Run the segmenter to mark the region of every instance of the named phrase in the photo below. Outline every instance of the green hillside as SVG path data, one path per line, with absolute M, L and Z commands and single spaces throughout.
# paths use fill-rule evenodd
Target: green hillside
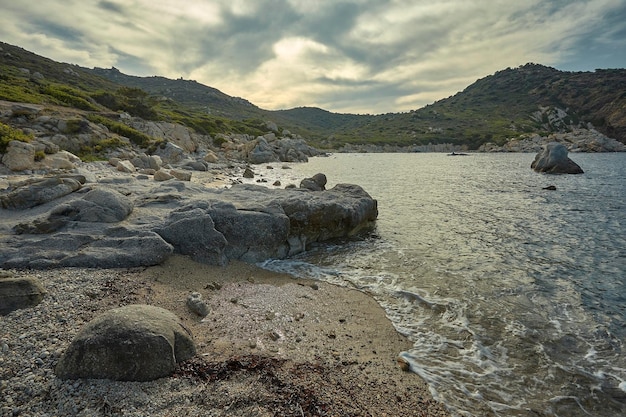
M 216 89 L 191 80 L 173 80 L 158 76 L 140 77 L 125 75 L 116 69 L 84 68 L 75 65 L 56 62 L 11 45 L 0 42 L 0 100 L 15 101 L 66 106 L 94 113 L 126 112 L 146 119 L 170 121 L 184 124 L 203 134 L 230 133 L 262 134 L 267 132 L 266 121 L 272 120 L 281 128 L 300 134 L 316 146 L 333 149 L 348 144 L 390 144 L 403 146 L 445 143 L 453 143 L 474 149 L 486 142 L 501 144 L 523 134 L 564 131 L 591 123 L 604 134 L 626 143 L 626 69 L 600 70 L 593 72 L 565 72 L 537 64 L 529 64 L 513 69 L 509 68 L 478 80 L 461 92 L 422 108 L 408 112 L 373 115 L 340 114 L 313 107 L 301 107 L 288 110 L 270 111 L 259 108 L 243 98 L 231 97 Z

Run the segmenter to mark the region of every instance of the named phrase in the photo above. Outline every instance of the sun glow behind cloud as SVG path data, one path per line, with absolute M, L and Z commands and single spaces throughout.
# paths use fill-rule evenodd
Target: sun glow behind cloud
M 191 78 L 269 109 L 303 106 L 319 106 L 332 111 L 379 113 L 415 109 L 461 90 L 474 81 L 498 70 L 534 62 L 558 67 L 562 61 L 571 69 L 581 66 L 595 68 L 589 60 L 596 56 L 615 66 L 626 66 L 626 4 L 621 0 L 531 0 L 524 2 L 497 0 L 343 0 L 314 2 L 303 0 L 190 0 L 183 2 L 168 0 L 104 0 L 89 2 L 78 0 L 48 0 L 30 8 L 22 2 L 1 0 L 3 12 L 0 16 L 0 39 L 56 60 L 87 66 L 116 67 L 128 74 Z

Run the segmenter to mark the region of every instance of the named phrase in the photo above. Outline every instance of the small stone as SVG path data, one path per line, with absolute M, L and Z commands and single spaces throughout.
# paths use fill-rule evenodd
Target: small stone
M 269 336 L 271 340 L 276 341 L 280 339 L 280 334 L 278 332 L 274 331 L 273 331 L 269 333 Z
M 194 313 L 199 316 L 203 317 L 207 316 L 209 312 L 209 308 L 202 298 L 201 294 L 197 292 L 193 292 L 187 297 L 186 304 L 190 311 Z
M 409 372 L 410 370 L 410 363 L 405 359 L 401 357 L 398 357 L 397 362 L 397 363 L 401 370 L 405 372 Z
M 246 168 L 243 175 L 244 178 L 254 178 L 254 173 L 250 168 Z

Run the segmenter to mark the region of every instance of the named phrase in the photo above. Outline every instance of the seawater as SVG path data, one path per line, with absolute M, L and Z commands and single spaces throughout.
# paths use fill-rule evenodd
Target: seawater
M 277 177 L 284 185 L 319 172 L 328 175 L 328 188 L 338 183 L 359 184 L 379 202 L 379 215 L 376 227 L 370 234 L 353 239 L 316 245 L 295 259 L 267 261 L 263 267 L 353 287 L 370 293 L 383 307 L 395 327 L 413 342 L 412 350 L 398 353 L 411 362 L 411 369 L 429 383 L 432 394 L 456 416 L 626 416 L 626 186 L 626 154 L 569 154 L 586 172 L 581 175 L 547 175 L 533 172 L 529 167 L 535 154 L 472 154 L 465 156 L 427 154 L 336 154 L 312 159 L 306 164 L 290 164 L 290 170 L 256 170 L 272 181 Z M 542 189 L 554 184 L 556 192 Z

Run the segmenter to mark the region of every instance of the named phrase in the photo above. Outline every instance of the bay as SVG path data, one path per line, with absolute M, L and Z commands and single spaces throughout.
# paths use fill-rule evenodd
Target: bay
M 384 308 L 397 329 L 413 342 L 413 349 L 400 354 L 411 362 L 411 369 L 427 381 L 435 398 L 445 404 L 454 416 L 614 416 L 626 414 L 626 359 L 624 353 L 626 313 L 626 154 L 570 154 L 585 171 L 583 175 L 545 175 L 530 170 L 533 154 L 471 154 L 466 156 L 426 153 L 422 154 L 336 154 L 312 159 L 306 164 L 290 164 L 290 170 L 258 170 L 259 174 L 286 184 L 320 172 L 328 175 L 328 188 L 338 183 L 359 184 L 379 202 L 379 216 L 375 230 L 357 239 L 312 246 L 309 251 L 293 259 L 265 262 L 264 267 L 353 287 L 372 294 Z

